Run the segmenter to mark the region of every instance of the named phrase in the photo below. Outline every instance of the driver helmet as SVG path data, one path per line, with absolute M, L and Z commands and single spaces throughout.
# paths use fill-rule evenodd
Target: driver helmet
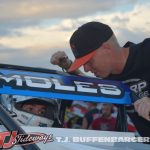
M 3 95 L 1 99 L 3 99 L 4 103 L 8 110 L 16 114 L 17 115 L 13 118 L 19 123 L 19 125 L 35 126 L 48 127 L 52 127 L 54 123 L 54 121 L 58 119 L 59 109 L 59 107 L 58 100 L 54 99 L 41 98 L 24 96 L 20 96 L 14 95 L 16 96 L 7 95 Z

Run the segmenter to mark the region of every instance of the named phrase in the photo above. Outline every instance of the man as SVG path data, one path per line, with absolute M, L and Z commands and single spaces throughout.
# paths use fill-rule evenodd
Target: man
M 98 118 L 99 116 L 99 109 L 97 107 L 97 103 L 93 103 L 95 102 L 91 103 L 89 104 L 91 104 L 89 108 L 88 109 L 89 111 L 85 114 L 83 119 L 81 128 L 84 129 L 89 129 L 90 126 L 93 121 L 94 120 Z
M 19 125 L 32 126 L 50 127 L 55 126 L 59 121 L 58 115 L 59 111 L 58 103 L 57 100 L 53 99 L 48 99 L 32 97 L 24 96 L 18 96 L 16 95 L 12 96 L 3 94 L 2 96 L 1 94 L 1 104 L 6 107 L 6 109 L 10 112 L 14 113 L 15 115 L 13 116 Z
M 45 106 L 47 105 L 41 104 L 27 103 L 25 104 L 23 104 L 21 108 L 22 110 L 23 111 L 35 114 L 35 115 L 44 116 L 46 112 L 47 107 Z
M 85 72 L 91 71 L 96 76 L 105 79 L 115 80 L 122 81 L 128 85 L 132 91 L 136 93 L 140 98 L 134 103 L 134 107 L 138 114 L 134 112 L 130 112 L 128 113 L 130 117 L 135 125 L 141 136 L 146 136 L 150 137 L 150 97 L 150 69 L 149 71 L 150 65 L 149 57 L 150 55 L 150 39 L 146 39 L 142 42 L 138 44 L 134 44 L 130 42 L 127 42 L 124 47 L 120 46 L 115 35 L 112 30 L 108 25 L 98 22 L 90 22 L 83 25 L 76 30 L 73 34 L 70 39 L 70 45 L 73 53 L 75 57 L 75 60 L 71 66 L 67 71 L 73 72 L 83 65 Z
M 93 121 L 90 127 L 90 129 L 99 130 L 111 131 L 115 131 L 115 128 L 116 120 L 112 115 L 113 109 L 113 105 L 111 104 L 106 104 L 108 103 L 104 104 L 103 105 L 101 111 L 101 113 L 99 117 Z

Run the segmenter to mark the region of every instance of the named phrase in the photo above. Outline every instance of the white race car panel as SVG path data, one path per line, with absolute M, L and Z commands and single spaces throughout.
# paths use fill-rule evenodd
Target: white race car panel
M 61 137 L 65 139 L 66 137 L 70 139 L 71 139 L 74 137 L 134 137 L 134 135 L 133 133 L 125 132 L 121 132 L 103 131 L 86 130 L 80 129 L 74 129 L 58 128 L 54 128 L 36 127 L 27 127 L 23 126 L 23 128 L 27 133 L 34 132 L 41 132 L 47 134 L 53 134 L 54 138 L 57 137 Z M 64 142 L 60 142 L 56 141 L 44 144 L 41 142 L 37 143 L 38 146 L 42 149 L 47 150 L 51 149 L 58 150 L 95 150 L 106 150 L 109 148 L 113 148 L 115 143 L 113 142 L 109 143 L 103 142 L 66 142 L 63 140 Z

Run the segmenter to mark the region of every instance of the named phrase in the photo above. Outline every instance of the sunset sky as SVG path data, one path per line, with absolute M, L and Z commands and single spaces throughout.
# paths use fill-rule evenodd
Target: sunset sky
M 141 41 L 150 36 L 150 0 L 0 0 L 0 11 L 1 9 L 0 18 L 0 62 L 5 63 L 29 66 L 42 67 L 54 69 L 60 69 L 57 67 L 55 67 L 49 63 L 50 58 L 53 53 L 59 50 L 64 50 L 68 54 L 71 59 L 74 59 L 71 51 L 69 45 L 69 39 L 74 30 L 75 30 L 81 25 L 89 21 L 99 21 L 107 24 L 111 26 L 118 39 L 122 47 L 127 41 L 131 41 L 136 43 Z

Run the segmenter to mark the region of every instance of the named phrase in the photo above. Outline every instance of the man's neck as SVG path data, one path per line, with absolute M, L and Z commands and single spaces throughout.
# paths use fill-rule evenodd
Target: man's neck
M 125 67 L 129 54 L 129 48 L 124 48 L 122 47 L 119 51 L 116 57 L 117 57 L 115 63 L 115 67 L 116 65 L 115 72 L 114 70 L 113 74 L 121 74 L 123 71 Z
M 112 117 L 109 113 L 109 115 L 104 114 L 101 116 L 105 119 L 111 119 Z

